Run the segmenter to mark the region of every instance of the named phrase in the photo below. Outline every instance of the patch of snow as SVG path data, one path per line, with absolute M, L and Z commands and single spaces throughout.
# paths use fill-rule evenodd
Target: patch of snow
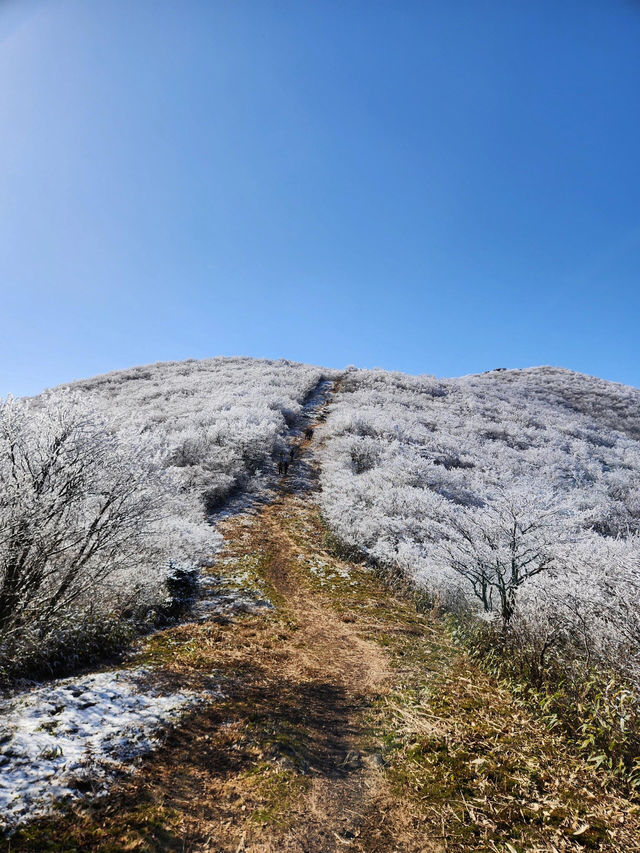
M 313 563 L 309 562 L 308 569 L 313 575 L 320 579 L 321 585 L 324 585 L 325 581 L 331 581 L 340 578 L 347 581 L 351 576 L 348 570 L 322 560 Z M 351 585 L 355 583 L 353 581 Z
M 158 730 L 204 698 L 190 691 L 162 695 L 149 691 L 146 668 L 125 671 L 111 671 L 57 681 L 0 703 L 0 830 L 8 830 L 26 819 L 46 814 L 56 802 L 81 796 L 83 789 L 101 787 L 118 772 L 130 770 L 139 757 L 153 748 Z
M 195 605 L 193 611 L 193 617 L 199 621 L 205 621 L 215 616 L 229 617 L 235 613 L 253 613 L 273 609 L 273 605 L 260 590 L 245 586 L 250 580 L 248 573 L 244 572 L 229 578 L 223 578 L 213 575 L 203 575 L 200 579 L 200 598 Z M 241 587 L 234 589 L 233 585 Z

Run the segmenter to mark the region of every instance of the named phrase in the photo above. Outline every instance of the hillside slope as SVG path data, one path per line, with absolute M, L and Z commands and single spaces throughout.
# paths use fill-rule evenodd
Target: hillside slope
M 13 495 L 44 482 L 81 448 L 94 479 L 77 480 L 91 489 L 53 531 L 65 549 L 65 523 L 81 537 L 104 487 L 99 460 L 118 460 L 118 487 L 154 495 L 151 533 L 174 548 L 185 543 L 176 533 L 184 523 L 205 531 L 208 550 L 200 560 L 198 600 L 188 601 L 173 624 L 140 641 L 123 667 L 43 685 L 2 703 L 0 801 L 6 828 L 19 827 L 0 850 L 334 851 L 513 850 L 640 850 L 637 792 L 640 776 L 638 477 L 638 391 L 548 367 L 447 380 L 350 369 L 341 374 L 285 363 L 218 358 L 205 363 L 158 365 L 87 380 L 25 405 L 10 401 L 2 412 L 7 435 L 21 438 L 27 475 Z M 130 573 L 105 575 L 76 601 L 94 615 L 123 595 L 122 578 L 135 578 L 135 547 L 129 547 Z M 144 469 L 146 454 L 154 460 L 147 479 L 126 480 L 131 453 Z M 74 624 L 71 610 L 50 629 L 57 640 Z M 11 524 L 38 523 L 16 500 Z M 81 795 L 85 791 L 103 792 L 116 778 L 112 793 L 92 803 Z M 6 580 L 11 552 L 5 542 L 0 581 Z M 75 437 L 60 465 L 58 449 L 69 434 Z M 55 509 L 69 479 L 46 500 Z M 33 820 L 58 802 L 60 815 Z
M 206 361 L 158 364 L 116 372 L 52 390 L 30 400 L 0 400 L 0 521 L 4 534 L 0 542 L 0 684 L 21 675 L 61 673 L 118 648 L 131 635 L 175 614 L 175 595 L 202 559 L 209 559 L 220 542 L 206 516 L 228 505 L 230 499 L 267 498 L 276 481 L 277 457 L 287 449 L 287 438 L 302 427 L 305 408 L 330 372 L 294 363 L 239 359 L 211 359 Z
M 441 621 L 422 611 L 410 590 L 395 586 L 369 566 L 337 557 L 316 505 L 317 456 L 306 442 L 295 456 L 305 475 L 281 479 L 279 497 L 272 503 L 224 521 L 220 527 L 226 543 L 211 574 L 222 584 L 226 573 L 261 583 L 275 609 L 189 623 L 162 632 L 145 642 L 131 663 L 153 669 L 154 679 L 174 691 L 198 691 L 215 683 L 219 694 L 177 720 L 164 743 L 106 797 L 68 804 L 57 816 L 37 821 L 16 832 L 0 849 L 15 851 L 105 851 L 109 850 L 332 853 L 346 849 L 364 853 L 469 851 L 638 850 L 640 811 L 634 803 L 607 787 L 607 780 L 577 756 L 560 734 L 550 732 L 456 646 Z
M 183 487 L 201 492 L 209 512 L 219 508 L 231 494 L 240 490 L 256 492 L 268 485 L 275 457 L 286 447 L 286 433 L 297 425 L 305 403 L 323 379 L 331 376 L 336 372 L 287 361 L 219 357 L 211 359 L 160 363 L 119 371 L 72 383 L 68 388 L 101 408 L 112 422 L 121 423 L 134 418 L 145 433 L 162 442 L 166 455 L 166 464 L 178 477 Z
M 541 628 L 561 628 L 581 655 L 601 654 L 609 663 L 629 658 L 629 674 L 638 678 L 638 611 L 628 605 L 640 595 L 640 442 L 636 438 L 640 422 L 640 391 L 561 370 L 541 368 L 443 380 L 374 371 L 349 371 L 341 383 L 323 432 L 327 442 L 323 459 L 321 504 L 326 518 L 342 541 L 383 565 L 397 567 L 451 606 L 475 606 L 510 617 L 509 606 Z M 589 621 L 590 638 L 581 640 L 580 619 Z

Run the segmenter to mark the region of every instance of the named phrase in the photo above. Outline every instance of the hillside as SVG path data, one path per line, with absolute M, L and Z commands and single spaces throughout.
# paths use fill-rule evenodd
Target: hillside
M 135 646 L 122 666 L 39 686 L 5 700 L 0 735 L 0 800 L 10 829 L 47 812 L 56 799 L 66 802 L 61 816 L 30 821 L 10 837 L 10 850 L 307 850 L 414 851 L 638 849 L 639 662 L 640 391 L 554 368 L 505 371 L 447 380 L 353 369 L 339 373 L 282 362 L 215 359 L 139 368 L 73 384 L 30 404 L 39 430 L 80 409 L 85 440 L 100 426 L 114 437 L 108 453 L 148 446 L 165 496 L 153 509 L 153 537 L 165 570 L 147 569 L 150 591 L 176 568 L 167 555 L 189 537 L 183 564 L 195 581 L 180 612 Z M 121 553 L 122 572 L 102 575 L 68 606 L 71 619 L 100 585 L 113 601 L 123 595 L 136 549 Z M 59 520 L 66 523 L 92 508 L 93 497 Z M 112 791 L 96 803 L 81 799 L 83 790 Z M 24 454 L 51 445 L 31 433 Z M 190 530 L 176 541 L 184 503 Z M 291 466 L 284 476 L 277 468 L 281 455 Z
M 625 433 L 632 439 L 640 440 L 640 389 L 559 368 L 541 367 L 518 370 L 492 372 L 467 379 L 474 379 L 477 386 L 491 384 L 498 390 L 506 387 L 526 398 L 550 404 L 584 416 L 602 428 Z
M 5 678 L 31 672 L 62 673 L 121 644 L 126 632 L 143 630 L 173 613 L 178 603 L 171 594 L 188 581 L 187 574 L 217 551 L 221 541 L 206 517 L 238 498 L 239 502 L 268 497 L 276 481 L 274 462 L 302 421 L 304 408 L 330 372 L 292 363 L 236 359 L 213 359 L 199 362 L 165 363 L 121 371 L 50 390 L 32 400 L 7 399 L 2 406 L 0 430 L 3 541 L 0 545 L 0 687 Z
M 558 646 L 558 655 L 600 661 L 609 668 L 625 667 L 627 677 L 638 683 L 640 625 L 635 604 L 640 595 L 640 443 L 635 438 L 640 420 L 640 391 L 562 370 L 543 368 L 442 380 L 372 371 L 352 371 L 340 383 L 325 429 L 321 503 L 326 520 L 345 545 L 360 551 L 383 566 L 397 567 L 451 609 L 477 606 L 489 613 L 501 612 L 535 637 L 550 658 Z
M 297 426 L 305 402 L 323 379 L 331 376 L 336 372 L 285 361 L 274 361 L 243 358 L 218 358 L 198 361 L 167 362 L 115 372 L 70 384 L 69 388 L 103 409 L 110 420 L 119 424 L 134 417 L 142 431 L 162 441 L 168 467 L 178 476 L 183 487 L 199 490 L 205 495 L 206 507 L 210 512 L 223 505 L 229 496 L 239 491 L 257 492 L 268 483 L 273 460 L 286 445 L 285 434 Z

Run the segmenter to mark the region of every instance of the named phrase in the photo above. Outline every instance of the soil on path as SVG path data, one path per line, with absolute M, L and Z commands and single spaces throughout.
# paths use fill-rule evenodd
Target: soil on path
M 275 502 L 221 523 L 227 545 L 218 562 L 258 580 L 274 604 L 274 610 L 178 626 L 149 638 L 141 655 L 171 685 L 196 688 L 216 684 L 225 696 L 190 713 L 169 732 L 163 745 L 105 797 L 74 804 L 57 818 L 38 821 L 15 834 L 1 849 L 15 851 L 183 851 L 333 853 L 416 853 L 420 851 L 520 851 L 640 850 L 637 806 L 614 792 L 559 739 L 519 707 L 507 691 L 475 667 L 454 644 L 438 619 L 420 611 L 415 597 L 360 562 L 344 559 L 323 525 L 313 497 L 314 465 L 308 442 L 301 441 L 297 464 L 305 466 L 307 489 L 295 475 L 283 481 Z

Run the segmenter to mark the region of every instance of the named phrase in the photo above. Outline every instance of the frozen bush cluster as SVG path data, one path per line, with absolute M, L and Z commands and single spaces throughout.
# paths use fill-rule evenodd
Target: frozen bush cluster
M 183 487 L 204 496 L 208 509 L 214 511 L 233 492 L 247 488 L 258 488 L 275 455 L 284 448 L 284 434 L 296 424 L 305 402 L 322 379 L 331 372 L 283 360 L 275 361 L 240 358 L 216 358 L 163 363 L 116 372 L 72 384 L 72 388 L 90 397 L 94 405 L 99 405 L 115 423 L 126 422 L 135 412 L 144 432 L 165 443 L 166 463 Z
M 380 371 L 348 370 L 323 431 L 327 440 L 322 477 L 322 508 L 329 525 L 346 545 L 358 547 L 376 562 L 401 568 L 448 607 L 475 605 L 487 617 L 530 633 L 546 652 L 555 646 L 568 659 L 614 667 L 637 681 L 640 670 L 640 391 L 556 368 L 503 371 L 443 381 Z
M 160 364 L 113 373 L 51 391 L 31 400 L 0 400 L 0 676 L 29 668 L 63 670 L 123 640 L 122 624 L 134 626 L 167 609 L 166 578 L 177 569 L 193 566 L 217 549 L 220 538 L 207 521 L 207 513 L 220 506 L 234 491 L 263 489 L 274 454 L 284 446 L 286 431 L 295 427 L 304 403 L 325 375 L 317 369 L 293 363 L 221 358 L 208 360 Z

